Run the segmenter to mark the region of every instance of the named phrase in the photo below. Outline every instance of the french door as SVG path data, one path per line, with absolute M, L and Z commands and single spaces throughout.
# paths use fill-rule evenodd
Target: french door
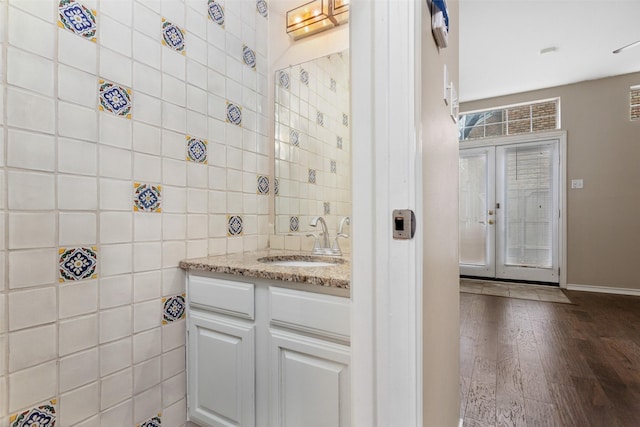
M 461 149 L 459 162 L 460 194 L 459 220 L 460 252 L 460 275 L 559 283 L 559 224 L 560 212 L 559 189 L 559 143 L 556 139 L 532 142 Z

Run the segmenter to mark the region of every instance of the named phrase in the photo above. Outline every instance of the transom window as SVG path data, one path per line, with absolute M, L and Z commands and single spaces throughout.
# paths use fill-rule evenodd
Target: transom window
M 542 100 L 524 104 L 520 104 L 491 109 L 474 111 L 460 114 L 459 119 L 459 140 L 461 141 L 527 133 L 559 129 L 560 125 L 559 114 L 559 98 Z M 638 98 L 640 103 L 640 86 Z M 640 115 L 640 104 L 637 111 Z
M 636 120 L 640 120 L 640 85 L 630 87 L 630 120 L 634 121 Z

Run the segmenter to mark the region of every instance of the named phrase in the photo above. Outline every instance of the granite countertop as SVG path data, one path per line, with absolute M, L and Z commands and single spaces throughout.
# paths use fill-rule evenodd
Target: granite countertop
M 350 260 L 346 257 L 337 257 L 341 261 L 334 266 L 320 267 L 301 267 L 279 266 L 259 261 L 260 258 L 271 257 L 276 257 L 280 259 L 297 259 L 301 260 L 310 258 L 321 261 L 333 258 L 324 256 L 313 256 L 308 253 L 278 250 L 266 250 L 252 252 L 197 258 L 183 260 L 178 264 L 182 268 L 188 270 L 205 271 L 235 275 L 307 284 L 319 286 L 346 289 L 350 289 Z

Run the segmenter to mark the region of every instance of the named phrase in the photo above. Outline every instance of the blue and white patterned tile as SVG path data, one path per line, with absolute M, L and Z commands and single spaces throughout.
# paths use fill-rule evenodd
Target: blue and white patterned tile
M 242 235 L 243 231 L 243 220 L 242 216 L 236 215 L 227 215 L 227 234 L 229 237 Z
M 330 81 L 330 90 L 334 92 L 336 92 L 337 88 L 337 84 L 335 79 L 331 78 Z
M 56 423 L 56 410 L 55 406 L 57 401 L 54 399 L 45 404 L 31 408 L 21 413 L 17 413 L 10 416 L 9 421 L 11 427 L 54 427 Z
M 279 196 L 280 183 L 279 178 L 274 178 L 274 194 L 277 196 Z
M 256 68 L 256 54 L 254 50 L 243 44 L 242 59 L 243 61 L 246 65 L 255 70 Z
M 347 127 L 349 126 L 349 116 L 345 113 L 343 113 L 342 118 L 342 124 Z
M 133 206 L 133 211 L 150 212 L 161 212 L 161 191 L 162 189 L 160 185 L 155 185 L 143 183 L 134 183 Z
M 257 177 L 257 194 L 262 195 L 268 195 L 269 193 L 269 176 L 259 175 Z
M 163 318 L 162 323 L 165 324 L 171 323 L 185 318 L 186 313 L 185 294 L 162 298 L 163 310 Z
M 324 202 L 323 206 L 324 208 L 324 215 L 329 215 L 331 212 L 330 202 Z
M 290 80 L 289 75 L 286 71 L 282 70 L 281 69 L 278 73 L 278 82 L 280 86 L 286 89 L 289 89 L 290 85 Z
M 317 124 L 321 126 L 324 126 L 325 122 L 325 118 L 323 113 L 319 111 L 318 111 L 316 116 L 317 120 Z
M 186 147 L 187 153 L 186 160 L 197 163 L 206 164 L 208 163 L 208 143 L 206 140 L 186 135 Z
M 336 139 L 336 145 L 338 149 L 342 149 L 343 147 L 343 138 L 341 136 L 337 136 Z
M 91 41 L 96 42 L 97 23 L 96 18 L 97 12 L 86 7 L 82 4 L 73 0 L 60 0 L 58 8 L 58 26 Z
M 338 173 L 337 172 L 337 164 L 336 160 L 330 160 L 330 172 L 334 174 Z
M 161 427 L 161 413 L 158 413 L 157 416 L 151 418 L 137 425 L 136 427 Z
M 312 184 L 316 184 L 316 170 L 314 169 L 309 168 L 308 171 L 308 182 Z
M 268 16 L 268 4 L 266 0 L 257 0 L 256 3 L 256 9 L 259 14 L 265 18 L 269 17 Z
M 302 68 L 300 71 L 300 80 L 304 85 L 308 86 L 309 82 L 309 72 Z
M 115 115 L 129 119 L 132 117 L 132 90 L 127 88 L 105 80 L 99 79 L 99 103 L 98 107 L 100 111 L 107 111 Z
M 224 28 L 225 20 L 225 16 L 224 7 L 215 0 L 208 0 L 208 15 L 211 20 L 217 24 Z
M 227 101 L 226 108 L 226 118 L 227 122 L 238 126 L 242 126 L 242 107 L 239 106 L 231 102 Z
M 89 247 L 59 248 L 59 260 L 58 264 L 59 274 L 59 282 L 75 281 L 87 279 L 93 279 L 97 278 L 96 269 L 97 271 L 97 246 Z
M 169 21 L 162 17 L 162 44 L 184 55 L 186 54 L 185 46 L 185 34 L 183 30 L 175 24 Z
M 295 129 L 291 129 L 290 132 L 290 141 L 291 145 L 295 146 L 299 146 L 300 144 L 300 135 L 299 131 Z
M 291 232 L 295 232 L 299 231 L 299 227 L 300 221 L 298 216 L 291 216 L 290 219 L 289 224 L 289 228 Z

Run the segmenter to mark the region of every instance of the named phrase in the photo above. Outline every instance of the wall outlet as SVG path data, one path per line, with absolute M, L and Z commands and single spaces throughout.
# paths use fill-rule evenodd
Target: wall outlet
M 571 188 L 574 189 L 582 189 L 584 185 L 583 180 L 584 179 L 575 179 L 571 180 Z

